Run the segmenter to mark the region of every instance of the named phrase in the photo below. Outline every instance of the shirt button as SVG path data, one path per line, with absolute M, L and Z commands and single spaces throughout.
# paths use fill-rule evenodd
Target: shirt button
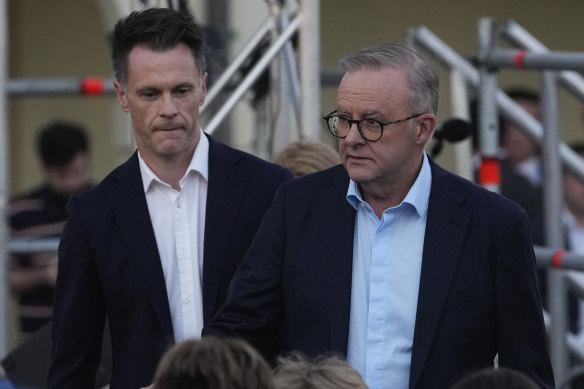
M 190 303 L 191 301 L 190 297 L 186 297 L 185 300 L 186 303 Z
M 177 204 L 177 208 L 181 208 L 182 206 L 181 202 L 179 202 L 181 201 L 177 202 L 176 206 Z

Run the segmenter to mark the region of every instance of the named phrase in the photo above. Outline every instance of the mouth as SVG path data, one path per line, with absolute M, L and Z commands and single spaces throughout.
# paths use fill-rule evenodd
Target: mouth
M 155 131 L 170 132 L 179 130 L 183 130 L 182 129 L 181 125 L 176 127 L 160 128 L 156 128 Z

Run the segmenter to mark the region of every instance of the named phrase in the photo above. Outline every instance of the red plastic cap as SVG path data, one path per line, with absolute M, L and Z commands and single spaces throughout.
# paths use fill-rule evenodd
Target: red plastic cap
M 99 95 L 103 94 L 104 88 L 104 81 L 100 78 L 89 77 L 83 79 L 81 83 L 81 90 L 82 94 L 89 95 Z

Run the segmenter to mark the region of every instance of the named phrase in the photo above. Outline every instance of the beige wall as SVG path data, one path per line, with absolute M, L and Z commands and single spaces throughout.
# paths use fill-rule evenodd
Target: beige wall
M 110 64 L 106 33 L 94 0 L 60 0 L 56 1 L 10 0 L 8 4 L 9 56 L 9 78 L 64 78 L 89 76 L 112 77 Z M 46 97 L 21 97 L 9 99 L 9 183 L 12 193 L 22 191 L 39 182 L 40 174 L 35 147 L 36 134 L 40 126 L 54 119 L 64 119 L 80 123 L 86 127 L 92 140 L 93 155 L 92 160 L 94 175 L 100 178 L 126 156 L 127 151 L 112 144 L 112 140 L 129 136 L 129 129 L 113 128 L 112 123 L 118 116 L 113 114 L 119 111 L 115 97 Z

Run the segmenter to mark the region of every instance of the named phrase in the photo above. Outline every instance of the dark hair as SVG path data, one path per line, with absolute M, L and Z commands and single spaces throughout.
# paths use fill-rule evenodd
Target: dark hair
M 439 82 L 436 71 L 426 59 L 415 49 L 399 44 L 382 44 L 365 48 L 348 55 L 340 60 L 340 66 L 343 73 L 351 72 L 356 70 L 369 69 L 376 69 L 384 67 L 388 67 L 406 71 L 411 95 L 411 104 L 413 109 L 425 112 L 437 113 L 439 101 Z
M 580 155 L 584 155 L 584 141 L 576 141 L 571 143 L 570 142 L 569 146 L 574 152 Z
M 535 103 L 539 103 L 540 97 L 537 91 L 528 88 L 522 87 L 514 87 L 512 88 L 506 89 L 506 93 L 511 99 L 516 100 L 524 100 L 529 101 Z
M 84 129 L 79 125 L 58 121 L 56 121 L 42 128 L 38 137 L 38 151 L 44 166 L 62 166 L 66 165 L 80 152 L 87 152 L 89 149 L 89 141 Z
M 450 389 L 513 389 L 517 388 L 528 389 L 538 389 L 539 387 L 534 381 L 534 380 L 524 373 L 510 368 L 498 367 L 500 368 L 486 368 L 478 370 L 465 376 L 453 385 Z
M 206 70 L 205 51 L 206 40 L 204 32 L 196 25 L 192 16 L 186 12 L 177 11 L 167 8 L 150 8 L 142 11 L 135 11 L 118 21 L 115 26 L 112 37 L 112 48 L 111 55 L 113 67 L 117 80 L 125 87 L 127 81 L 128 63 L 129 54 L 135 46 L 142 46 L 153 51 L 167 51 L 182 43 L 189 47 L 195 60 L 200 77 Z
M 274 384 L 271 368 L 256 350 L 242 340 L 234 338 L 220 338 L 206 337 L 201 339 L 190 339 L 177 344 L 165 353 L 157 368 L 154 380 L 154 389 L 243 389 L 247 388 L 262 389 L 274 389 Z

